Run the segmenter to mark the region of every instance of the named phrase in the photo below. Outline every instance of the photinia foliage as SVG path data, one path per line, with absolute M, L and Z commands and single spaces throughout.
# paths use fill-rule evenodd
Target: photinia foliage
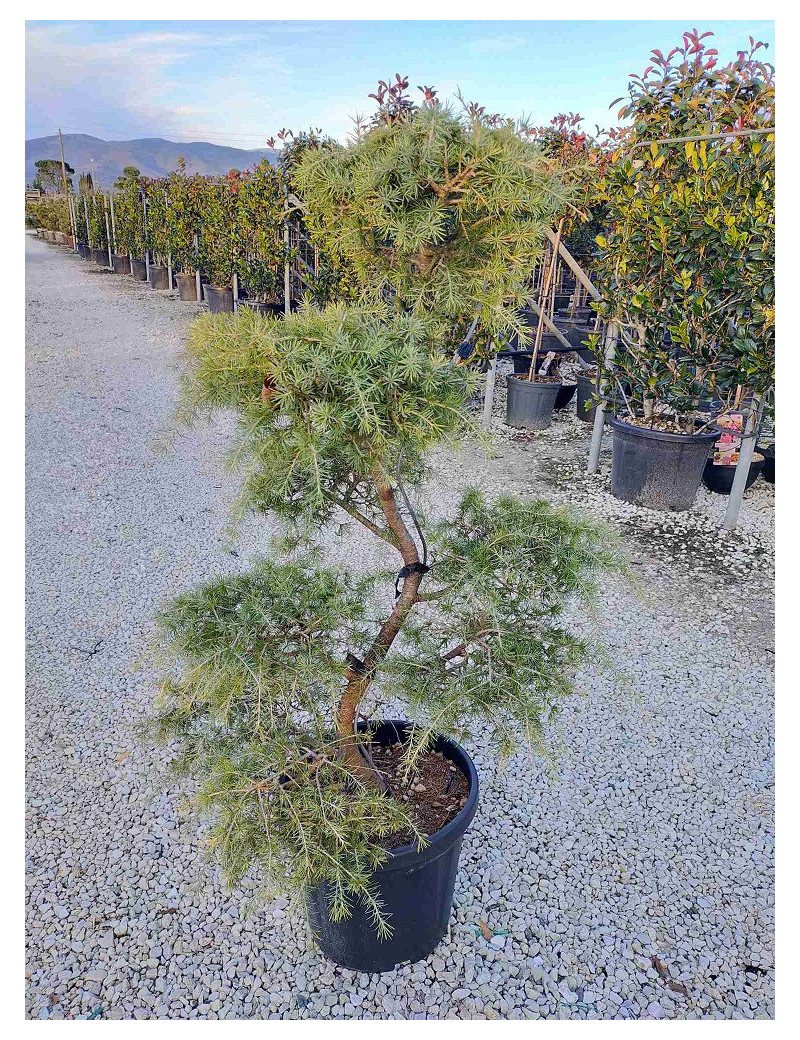
M 607 211 L 607 230 L 597 238 L 599 253 L 594 270 L 604 297 L 599 313 L 628 327 L 613 367 L 629 387 L 632 410 L 647 417 L 666 411 L 691 430 L 699 399 L 710 394 L 731 402 L 740 386 L 763 394 L 774 385 L 774 338 L 775 158 L 773 133 L 735 136 L 735 132 L 771 129 L 775 118 L 774 68 L 758 59 L 763 44 L 754 42 L 724 66 L 705 40 L 711 33 L 685 32 L 682 44 L 665 55 L 655 50 L 645 74 L 631 76 L 628 101 L 619 114 L 632 122 L 598 186 Z M 671 138 L 713 138 L 669 143 Z

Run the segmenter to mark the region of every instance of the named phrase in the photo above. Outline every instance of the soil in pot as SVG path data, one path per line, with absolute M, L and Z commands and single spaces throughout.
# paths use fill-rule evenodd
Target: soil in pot
M 149 269 L 149 282 L 152 288 L 159 290 L 171 290 L 169 275 L 169 271 L 167 267 L 157 266 L 151 265 Z
M 147 266 L 145 261 L 137 259 L 131 258 L 130 262 L 131 272 L 134 279 L 145 282 L 147 280 Z
M 704 467 L 702 480 L 704 485 L 711 491 L 718 494 L 729 495 L 731 491 L 736 470 L 736 465 L 716 465 L 710 458 Z M 765 459 L 763 455 L 754 453 L 746 481 L 745 490 L 749 489 L 758 478 L 759 474 L 763 471 L 765 464 Z
M 551 424 L 553 411 L 558 393 L 562 385 L 558 380 L 539 379 L 531 381 L 516 375 L 507 375 L 507 388 L 506 423 L 517 428 L 536 430 L 548 428 Z
M 393 930 L 389 939 L 379 939 L 369 912 L 360 900 L 356 901 L 351 918 L 341 922 L 329 921 L 330 891 L 325 883 L 310 890 L 307 895 L 309 919 L 317 944 L 327 957 L 346 968 L 367 972 L 389 971 L 403 961 L 417 961 L 430 955 L 447 931 L 462 838 L 477 809 L 478 781 L 473 762 L 460 746 L 439 736 L 417 771 L 425 791 L 410 792 L 399 775 L 399 749 L 395 746 L 406 738 L 410 725 L 402 722 L 386 722 L 376 727 L 373 738 L 373 759 L 398 797 L 414 798 L 413 812 L 421 829 L 429 832 L 428 845 L 421 851 L 401 833 L 386 840 L 390 858 L 373 874 L 373 882 Z
M 197 283 L 195 273 L 189 272 L 176 273 L 176 279 L 180 300 L 190 302 L 197 302 Z
M 613 431 L 613 453 L 611 489 L 615 498 L 641 506 L 658 510 L 679 511 L 689 509 L 694 502 L 711 449 L 719 434 L 718 430 L 691 434 L 669 432 L 613 417 L 611 424 Z
M 127 255 L 115 254 L 112 253 L 112 267 L 115 274 L 130 274 L 130 262 Z
M 205 299 L 212 313 L 234 313 L 233 294 L 231 289 L 227 288 L 205 285 L 204 287 Z

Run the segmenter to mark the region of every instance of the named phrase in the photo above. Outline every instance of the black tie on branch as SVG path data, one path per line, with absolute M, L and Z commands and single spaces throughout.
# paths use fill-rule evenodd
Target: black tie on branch
M 366 664 L 350 652 L 347 652 L 346 659 L 348 669 L 354 678 L 358 678 L 366 673 Z
M 395 585 L 395 599 L 401 595 L 400 584 L 401 580 L 413 574 L 418 573 L 423 575 L 427 573 L 431 568 L 425 564 L 420 562 L 416 562 L 404 566 L 398 573 Z

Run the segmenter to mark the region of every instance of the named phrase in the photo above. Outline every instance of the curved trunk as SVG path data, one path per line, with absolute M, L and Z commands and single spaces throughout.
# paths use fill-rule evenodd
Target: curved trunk
M 371 684 L 377 667 L 386 655 L 417 599 L 418 591 L 423 575 L 417 571 L 406 576 L 392 612 L 383 624 L 362 663 L 348 667 L 346 674 L 347 682 L 338 707 L 336 722 L 340 752 L 349 769 L 362 781 L 373 786 L 384 786 L 381 778 L 361 753 L 355 735 L 355 729 L 358 706 Z M 399 511 L 392 488 L 377 477 L 376 482 L 379 501 L 389 528 L 395 537 L 405 565 L 420 563 L 416 545 Z

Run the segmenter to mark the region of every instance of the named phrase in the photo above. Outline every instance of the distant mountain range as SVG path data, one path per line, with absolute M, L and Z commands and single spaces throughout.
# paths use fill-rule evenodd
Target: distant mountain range
M 76 172 L 72 182 L 77 186 L 78 173 L 91 172 L 97 187 L 111 187 L 125 166 L 136 166 L 144 176 L 160 177 L 175 169 L 179 156 L 183 157 L 186 163 L 187 172 L 214 175 L 226 174 L 231 168 L 245 169 L 267 157 L 272 163 L 280 153 L 274 149 L 246 150 L 200 142 L 173 142 L 158 138 L 123 141 L 106 141 L 92 136 L 79 134 L 64 134 L 64 159 Z M 36 174 L 35 161 L 43 159 L 59 158 L 58 135 L 26 140 L 25 161 L 25 184 L 32 182 Z

